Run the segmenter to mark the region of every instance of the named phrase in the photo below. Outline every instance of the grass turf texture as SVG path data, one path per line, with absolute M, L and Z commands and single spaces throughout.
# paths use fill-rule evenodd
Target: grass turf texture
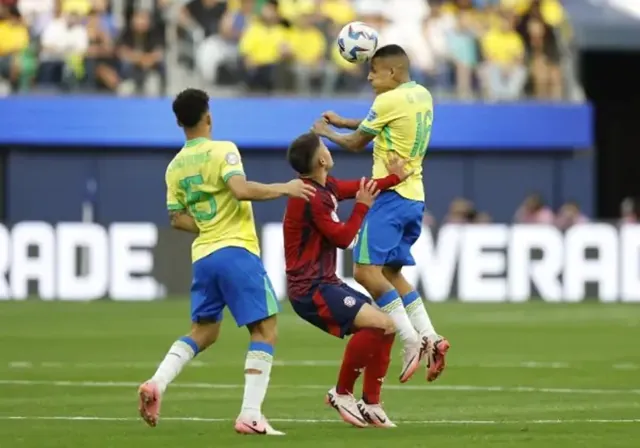
M 474 305 L 454 303 L 430 304 L 429 308 L 438 330 L 449 337 L 453 345 L 446 373 L 435 383 L 427 385 L 421 372 L 406 385 L 398 385 L 399 343 L 394 348 L 394 359 L 382 399 L 389 414 L 400 426 L 395 430 L 355 429 L 337 421 L 337 414 L 323 404 L 324 393 L 334 384 L 344 343 L 323 334 L 297 318 L 286 303 L 280 319 L 280 340 L 265 409 L 275 428 L 288 432 L 285 438 L 238 437 L 231 428 L 242 398 L 243 364 L 248 335 L 227 317 L 218 344 L 198 357 L 166 394 L 160 425 L 152 430 L 137 419 L 136 385 L 150 376 L 172 342 L 188 328 L 188 303 L 182 299 L 155 303 L 72 303 L 31 301 L 0 303 L 0 446 L 10 448 L 90 447 L 99 448 L 237 446 L 346 447 L 488 447 L 637 447 L 640 431 L 640 392 L 638 384 L 640 357 L 638 353 L 640 306 L 591 304 L 557 305 L 538 303 L 489 305 Z

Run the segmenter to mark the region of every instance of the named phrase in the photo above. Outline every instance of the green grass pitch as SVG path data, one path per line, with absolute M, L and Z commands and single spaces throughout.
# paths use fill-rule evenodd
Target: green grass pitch
M 33 301 L 0 303 L 0 448 L 161 448 L 280 446 L 289 447 L 439 447 L 508 448 L 636 447 L 640 441 L 640 306 L 587 304 L 561 305 L 539 303 L 474 305 L 456 303 L 428 304 L 437 329 L 452 341 L 448 368 L 437 382 L 427 385 L 422 372 L 405 385 L 398 384 L 399 344 L 394 347 L 394 358 L 383 396 L 386 410 L 399 425 L 396 430 L 354 429 L 338 421 L 336 413 L 323 404 L 324 393 L 335 381 L 344 343 L 320 332 L 296 318 L 287 303 L 280 319 L 280 338 L 272 380 L 264 411 L 275 427 L 288 433 L 282 438 L 236 436 L 232 425 L 242 398 L 243 361 L 247 343 L 246 330 L 236 328 L 231 319 L 226 320 L 219 343 L 196 359 L 165 395 L 161 424 L 153 430 L 137 419 L 136 386 L 149 377 L 173 340 L 188 329 L 188 301 L 174 300 L 155 303 L 70 303 Z

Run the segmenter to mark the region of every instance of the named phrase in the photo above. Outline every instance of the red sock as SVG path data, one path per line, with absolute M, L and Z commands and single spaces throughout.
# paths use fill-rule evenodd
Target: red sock
M 380 331 L 371 329 L 362 329 L 355 333 L 348 342 L 344 353 L 336 390 L 337 394 L 353 394 L 354 385 L 360 375 L 364 369 L 369 363 L 374 353 L 378 348 Z
M 391 352 L 394 340 L 395 334 L 382 335 L 376 345 L 374 353 L 365 369 L 364 375 L 363 394 L 363 400 L 368 404 L 379 404 L 383 382 L 389 367 L 391 359 Z

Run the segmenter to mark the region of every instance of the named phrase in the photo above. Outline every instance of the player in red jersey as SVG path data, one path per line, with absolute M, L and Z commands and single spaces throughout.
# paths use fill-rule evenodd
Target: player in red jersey
M 328 175 L 334 163 L 329 150 L 316 134 L 308 133 L 297 138 L 290 146 L 287 156 L 289 162 L 304 181 L 316 187 L 316 195 L 309 201 L 288 199 L 284 221 L 284 238 L 288 296 L 295 312 L 306 321 L 332 335 L 341 338 L 353 333 L 346 347 L 337 383 L 327 394 L 327 402 L 337 410 L 344 421 L 358 427 L 372 425 L 380 427 L 395 427 L 380 405 L 380 393 L 390 362 L 390 354 L 396 329 L 390 316 L 371 305 L 371 299 L 346 285 L 336 274 L 336 248 L 346 249 L 355 238 L 366 214 L 378 193 L 402 182 L 410 173 L 404 173 L 404 162 L 393 160 L 388 167 L 390 175 L 382 179 L 341 181 Z M 349 219 L 343 223 L 337 216 L 338 201 L 356 198 L 356 203 Z M 353 397 L 354 384 L 363 371 L 364 377 L 362 400 L 358 401 Z

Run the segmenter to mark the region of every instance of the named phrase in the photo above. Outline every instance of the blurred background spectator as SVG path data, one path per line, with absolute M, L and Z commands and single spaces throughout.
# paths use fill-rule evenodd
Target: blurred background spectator
M 83 90 L 146 95 L 172 94 L 188 85 L 203 88 L 215 95 L 235 95 L 242 91 L 296 93 L 301 95 L 370 94 L 366 79 L 366 67 L 341 61 L 333 44 L 340 28 L 351 20 L 362 20 L 379 29 L 381 44 L 397 43 L 403 46 L 412 59 L 414 79 L 432 90 L 437 97 L 482 98 L 498 101 L 509 101 L 530 97 L 548 100 L 563 100 L 569 81 L 563 70 L 567 56 L 563 51 L 570 36 L 560 0 L 3 0 L 0 12 L 0 93 L 51 90 Z
M 523 202 L 516 212 L 514 219 L 515 223 L 530 224 L 553 224 L 555 220 L 555 217 L 553 212 L 545 203 L 541 195 L 535 193 L 528 196 Z

